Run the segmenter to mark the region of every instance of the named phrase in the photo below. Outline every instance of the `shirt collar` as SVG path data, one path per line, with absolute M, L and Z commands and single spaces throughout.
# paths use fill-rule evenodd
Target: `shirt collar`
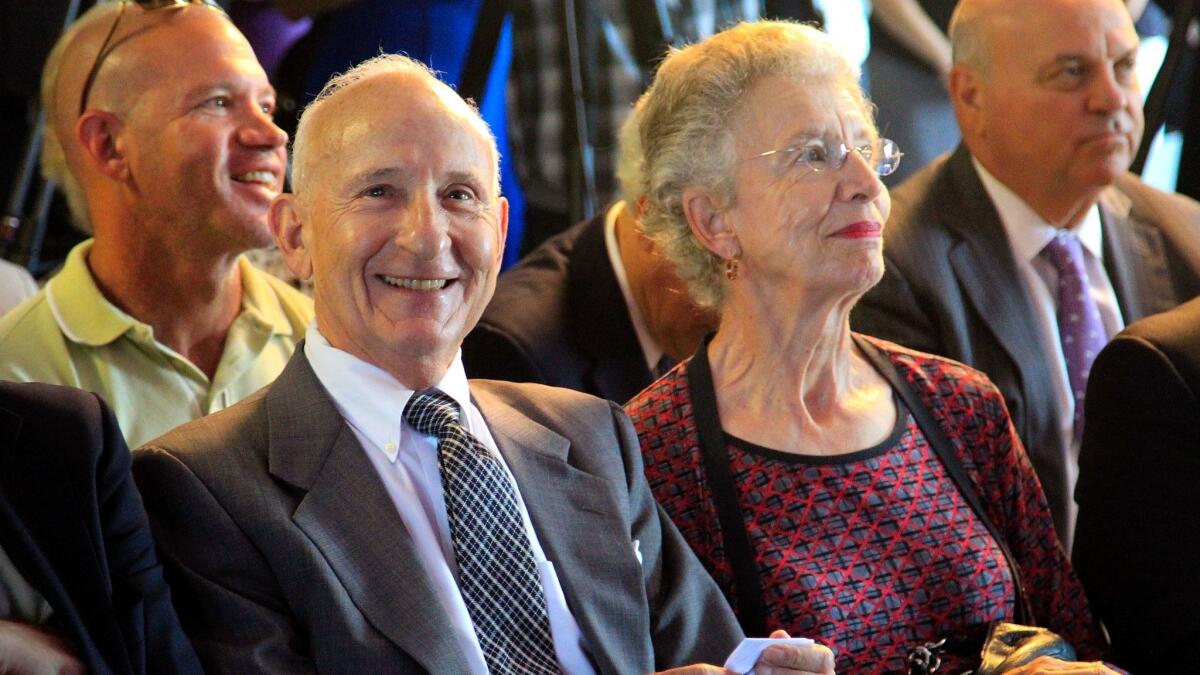
M 985 169 L 976 158 L 971 159 L 984 187 L 996 208 L 1015 257 L 1022 261 L 1031 261 L 1038 257 L 1047 244 L 1058 234 L 1059 230 L 1045 221 L 1022 199 Z M 1081 222 L 1068 230 L 1076 235 L 1083 247 L 1097 260 L 1103 261 L 1103 234 L 1097 205 L 1093 205 L 1086 213 Z
M 625 201 L 618 201 L 610 207 L 605 216 L 604 226 L 605 244 L 610 263 L 633 325 L 642 353 L 650 371 L 654 372 L 664 352 L 651 335 L 632 293 L 620 253 L 615 231 L 617 218 L 625 206 Z
M 50 308 L 63 334 L 74 342 L 94 347 L 102 346 L 112 342 L 132 328 L 150 337 L 151 326 L 137 320 L 108 301 L 96 284 L 88 267 L 86 259 L 94 240 L 88 239 L 74 247 L 70 252 L 60 272 L 47 283 L 46 291 Z
M 59 273 L 47 283 L 47 294 L 51 310 L 63 334 L 74 342 L 93 347 L 109 344 L 132 329 L 139 338 L 153 341 L 153 328 L 120 309 L 106 298 L 96 284 L 87 263 L 87 258 L 95 239 L 88 239 L 72 249 Z M 290 336 L 294 331 L 291 323 L 269 281 L 243 256 L 238 261 L 242 284 L 242 314 L 263 329 L 277 335 Z
M 322 334 L 314 320 L 307 330 L 305 342 L 305 355 L 318 378 L 345 419 L 377 448 L 385 453 L 390 461 L 395 461 L 400 445 L 404 440 L 404 433 L 418 433 L 403 424 L 403 411 L 414 391 L 396 380 L 390 373 L 351 354 L 332 346 Z M 469 386 L 459 350 L 445 375 L 435 386 L 455 400 L 460 405 L 460 416 L 470 404 Z
M 242 284 L 242 313 L 275 335 L 292 336 L 295 331 L 283 306 L 279 294 L 271 286 L 272 282 L 280 284 L 285 283 L 276 279 L 270 279 L 268 274 L 257 269 L 245 256 L 241 256 L 238 261 Z

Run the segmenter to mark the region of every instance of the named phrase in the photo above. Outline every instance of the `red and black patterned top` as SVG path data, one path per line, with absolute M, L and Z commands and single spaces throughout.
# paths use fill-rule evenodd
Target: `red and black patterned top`
M 821 457 L 768 450 L 726 435 L 727 452 L 739 502 L 761 580 L 769 626 L 819 640 L 835 650 L 838 672 L 906 672 L 905 659 L 911 647 L 1014 616 L 1013 577 L 998 545 L 952 481 L 911 416 L 898 401 L 901 414 L 890 438 L 876 447 L 841 456 Z M 1036 623 L 1062 635 L 1085 661 L 1099 658 L 1104 644 L 1081 587 L 1054 532 L 1046 500 L 1025 451 L 1016 436 L 1000 394 L 983 375 L 961 364 L 872 339 L 919 394 L 951 443 L 993 524 L 1004 536 L 1019 567 Z M 716 510 L 705 476 L 685 362 L 625 404 L 639 434 L 650 486 L 662 505 L 737 610 L 732 567 L 726 558 Z M 942 670 L 953 673 L 972 666 L 948 656 Z

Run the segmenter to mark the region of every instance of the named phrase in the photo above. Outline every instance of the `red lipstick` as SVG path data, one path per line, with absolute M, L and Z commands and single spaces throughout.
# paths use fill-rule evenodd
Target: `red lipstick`
M 857 239 L 876 238 L 881 236 L 882 226 L 879 222 L 873 221 L 860 221 L 849 225 L 833 233 L 831 236 L 835 237 L 851 239 Z

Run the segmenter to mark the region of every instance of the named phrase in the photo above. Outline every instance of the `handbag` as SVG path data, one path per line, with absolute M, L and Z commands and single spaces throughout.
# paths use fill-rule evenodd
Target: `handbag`
M 1001 675 L 1028 664 L 1038 658 L 1045 656 L 1064 661 L 1076 661 L 1077 655 L 1073 648 L 1062 637 L 1047 629 L 1004 622 L 996 622 L 989 627 L 978 649 L 980 665 L 963 675 Z M 968 654 L 972 640 L 967 636 L 957 636 L 918 646 L 909 652 L 909 675 L 930 675 L 940 670 L 942 653 Z

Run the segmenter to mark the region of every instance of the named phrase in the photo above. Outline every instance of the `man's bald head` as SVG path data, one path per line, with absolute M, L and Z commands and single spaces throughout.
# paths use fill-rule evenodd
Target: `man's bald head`
M 355 95 L 382 78 L 390 79 L 403 89 L 424 89 L 437 98 L 447 113 L 457 116 L 481 135 L 489 146 L 495 168 L 492 194 L 499 195 L 499 154 L 493 134 L 474 106 L 437 78 L 435 73 L 421 62 L 401 55 L 384 54 L 361 63 L 351 70 L 331 79 L 303 113 L 298 125 L 293 145 L 291 175 L 293 192 L 302 199 L 310 199 L 315 185 L 320 180 L 313 175 L 330 154 L 338 151 L 341 135 L 355 131 L 342 125 L 350 124 L 356 110 L 373 104 Z
M 983 75 L 989 72 L 993 56 L 991 51 L 995 43 L 995 36 L 1001 32 L 1009 34 L 1021 31 L 1027 16 L 1050 3 L 1057 3 L 1059 0 L 961 0 L 954 9 L 948 28 L 948 35 L 952 49 L 953 64 L 965 64 Z M 1108 4 L 1125 5 L 1121 0 L 1104 0 Z
M 956 7 L 949 24 L 948 35 L 951 45 L 953 63 L 967 65 L 981 73 L 988 73 L 990 61 L 989 51 L 990 47 L 988 27 L 995 27 L 996 23 L 1010 19 L 1002 12 L 996 12 L 997 6 L 1005 4 L 1004 0 L 962 0 Z

